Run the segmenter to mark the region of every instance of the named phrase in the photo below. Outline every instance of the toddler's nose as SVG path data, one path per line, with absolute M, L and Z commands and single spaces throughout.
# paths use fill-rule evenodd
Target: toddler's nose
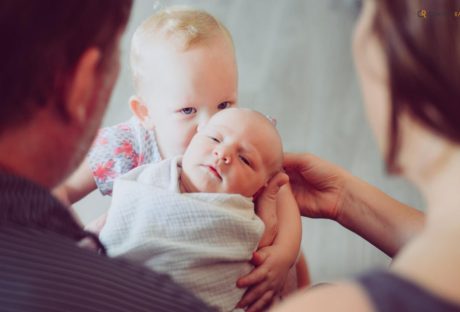
M 199 121 L 197 127 L 197 131 L 200 131 L 208 122 L 210 118 L 210 116 L 206 115 L 202 115 L 201 117 L 200 115 Z

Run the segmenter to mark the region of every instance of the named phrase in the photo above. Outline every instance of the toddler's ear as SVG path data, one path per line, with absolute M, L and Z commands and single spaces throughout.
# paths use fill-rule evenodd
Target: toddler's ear
M 131 96 L 129 102 L 132 113 L 136 116 L 145 128 L 149 130 L 153 130 L 154 128 L 154 124 L 152 119 L 150 116 L 148 108 L 143 101 L 139 97 L 135 96 Z

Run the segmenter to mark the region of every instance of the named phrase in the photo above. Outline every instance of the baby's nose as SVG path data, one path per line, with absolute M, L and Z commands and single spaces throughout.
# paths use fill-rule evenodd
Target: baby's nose
M 232 160 L 231 153 L 230 153 L 224 149 L 216 149 L 214 152 L 214 154 L 218 160 L 223 160 L 221 161 L 225 164 L 230 164 Z

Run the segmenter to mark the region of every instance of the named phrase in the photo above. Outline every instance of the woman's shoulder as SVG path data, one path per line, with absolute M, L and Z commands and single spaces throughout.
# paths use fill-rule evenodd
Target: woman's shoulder
M 340 310 L 347 311 L 377 311 L 381 312 L 406 311 L 415 311 L 419 312 L 430 311 L 439 311 L 460 312 L 460 306 L 454 304 L 438 297 L 409 280 L 389 271 L 374 271 L 360 276 L 354 281 L 329 284 L 314 287 L 298 293 L 279 305 L 274 311 L 303 311 L 307 307 L 313 311 L 336 311 Z
M 372 304 L 365 292 L 357 283 L 351 282 L 340 282 L 332 284 L 327 283 L 311 287 L 305 290 L 300 291 L 296 294 L 290 297 L 272 310 L 278 312 L 306 311 L 306 309 L 313 311 L 344 311 L 367 312 L 374 311 Z

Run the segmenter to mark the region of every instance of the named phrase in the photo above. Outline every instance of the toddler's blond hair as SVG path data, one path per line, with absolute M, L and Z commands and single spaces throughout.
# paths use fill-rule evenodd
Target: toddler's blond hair
M 130 63 L 134 82 L 134 86 L 137 90 L 137 79 L 139 71 L 139 60 L 142 53 L 141 48 L 141 43 L 150 42 L 156 39 L 162 39 L 167 40 L 173 44 L 180 51 L 185 51 L 195 46 L 222 35 L 230 40 L 233 49 L 233 43 L 231 35 L 227 28 L 218 20 L 213 16 L 205 11 L 184 6 L 172 6 L 157 12 L 148 18 L 136 29 L 131 42 Z

